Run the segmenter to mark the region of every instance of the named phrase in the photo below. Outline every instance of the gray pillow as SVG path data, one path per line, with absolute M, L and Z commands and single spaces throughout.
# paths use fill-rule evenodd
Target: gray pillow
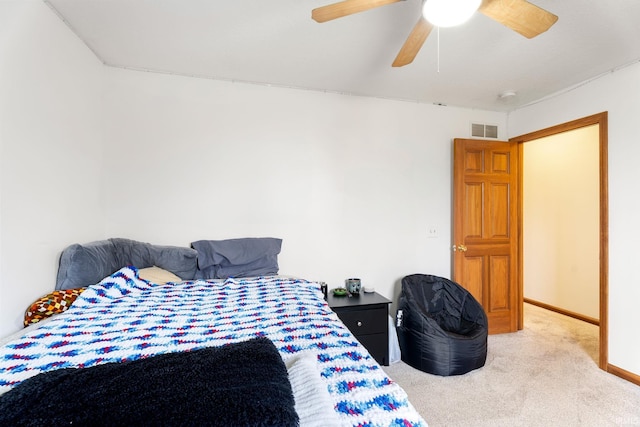
M 104 278 L 112 274 L 121 267 L 117 258 L 114 244 L 111 241 L 105 240 L 88 243 L 84 245 L 76 244 L 71 245 L 64 249 L 61 255 L 60 260 L 55 289 L 58 290 L 69 289 L 88 286 L 97 283 Z
M 122 238 L 112 238 L 108 240 L 113 243 L 116 250 L 116 256 L 118 263 L 121 267 L 132 265 L 138 268 L 145 268 L 153 266 L 153 259 L 151 251 L 152 244 Z
M 156 266 L 169 271 L 178 276 L 184 280 L 193 280 L 197 267 L 197 251 L 193 249 L 185 247 L 167 246 L 154 245 L 147 243 L 121 238 L 113 238 L 109 241 L 113 242 L 117 252 L 117 257 L 121 266 L 120 268 L 128 265 L 132 265 L 138 268 L 144 268 Z
M 274 238 L 244 238 L 240 239 L 218 240 L 203 240 L 192 242 L 191 246 L 198 251 L 198 270 L 195 278 L 210 279 L 225 279 L 229 277 L 243 277 L 273 275 L 277 274 L 279 269 L 277 260 L 277 256 L 281 250 L 282 239 Z
M 150 250 L 154 265 L 178 275 L 183 280 L 194 280 L 197 268 L 197 251 L 188 247 L 167 246 L 153 245 Z
M 150 245 L 152 244 L 121 238 L 113 238 L 107 240 L 97 241 L 82 245 L 74 244 L 64 249 L 61 255 L 59 268 L 56 283 L 56 289 L 68 289 L 93 285 L 122 268 L 129 265 L 139 268 L 157 266 L 175 274 L 184 280 L 192 280 L 195 276 L 197 265 L 197 250 L 185 247 Z

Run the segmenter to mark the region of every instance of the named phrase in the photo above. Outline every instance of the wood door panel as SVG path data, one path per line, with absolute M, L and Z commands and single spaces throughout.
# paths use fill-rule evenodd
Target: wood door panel
M 476 237 L 482 237 L 483 231 L 484 213 L 484 187 L 483 183 L 466 183 L 465 188 L 466 208 L 464 217 L 465 225 L 465 238 Z
M 489 276 L 488 280 L 489 284 L 487 287 L 489 294 L 488 301 L 489 311 L 493 313 L 510 309 L 509 268 L 509 256 L 489 256 L 489 260 L 488 264 L 489 268 Z
M 517 145 L 502 141 L 468 140 L 455 139 L 454 144 L 454 220 L 454 280 L 464 286 L 483 306 L 488 316 L 490 333 L 516 332 L 518 326 L 519 308 L 517 301 L 517 271 L 518 267 L 517 214 Z
M 508 183 L 490 183 L 490 203 L 491 201 L 489 219 L 490 223 L 490 227 L 488 228 L 491 232 L 488 238 L 509 238 L 509 199 L 510 189 Z
M 492 152 L 491 174 L 510 174 L 510 154 L 508 151 L 504 152 L 498 151 L 494 151 Z
M 485 257 L 481 256 L 465 256 L 463 260 L 465 264 L 464 271 L 465 271 L 464 282 L 464 286 L 474 297 L 477 301 L 483 304 L 484 299 L 483 294 L 485 269 L 484 265 Z
M 468 150 L 465 154 L 464 168 L 467 173 L 482 173 L 484 170 L 484 151 L 480 150 Z

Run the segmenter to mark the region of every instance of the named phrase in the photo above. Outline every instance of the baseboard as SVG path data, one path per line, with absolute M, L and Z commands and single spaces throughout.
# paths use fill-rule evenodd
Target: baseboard
M 640 375 L 635 374 L 610 364 L 607 364 L 607 372 L 640 386 Z
M 594 318 L 560 308 L 544 303 L 534 300 L 528 298 L 524 298 L 524 302 L 533 305 L 568 316 L 594 325 L 599 326 L 600 324 L 599 320 Z

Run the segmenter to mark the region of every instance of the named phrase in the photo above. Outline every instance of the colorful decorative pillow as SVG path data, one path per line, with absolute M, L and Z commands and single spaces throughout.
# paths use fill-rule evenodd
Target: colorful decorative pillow
M 57 290 L 40 298 L 30 305 L 25 313 L 24 324 L 25 327 L 51 316 L 66 311 L 81 293 L 88 288 L 84 287 L 82 288 L 78 288 L 62 290 Z

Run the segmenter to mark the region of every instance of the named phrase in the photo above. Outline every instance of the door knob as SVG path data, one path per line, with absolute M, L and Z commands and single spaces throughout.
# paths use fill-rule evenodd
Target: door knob
M 465 252 L 467 251 L 467 247 L 464 245 L 453 245 L 453 248 L 452 248 L 454 252 L 460 250 L 458 251 Z

